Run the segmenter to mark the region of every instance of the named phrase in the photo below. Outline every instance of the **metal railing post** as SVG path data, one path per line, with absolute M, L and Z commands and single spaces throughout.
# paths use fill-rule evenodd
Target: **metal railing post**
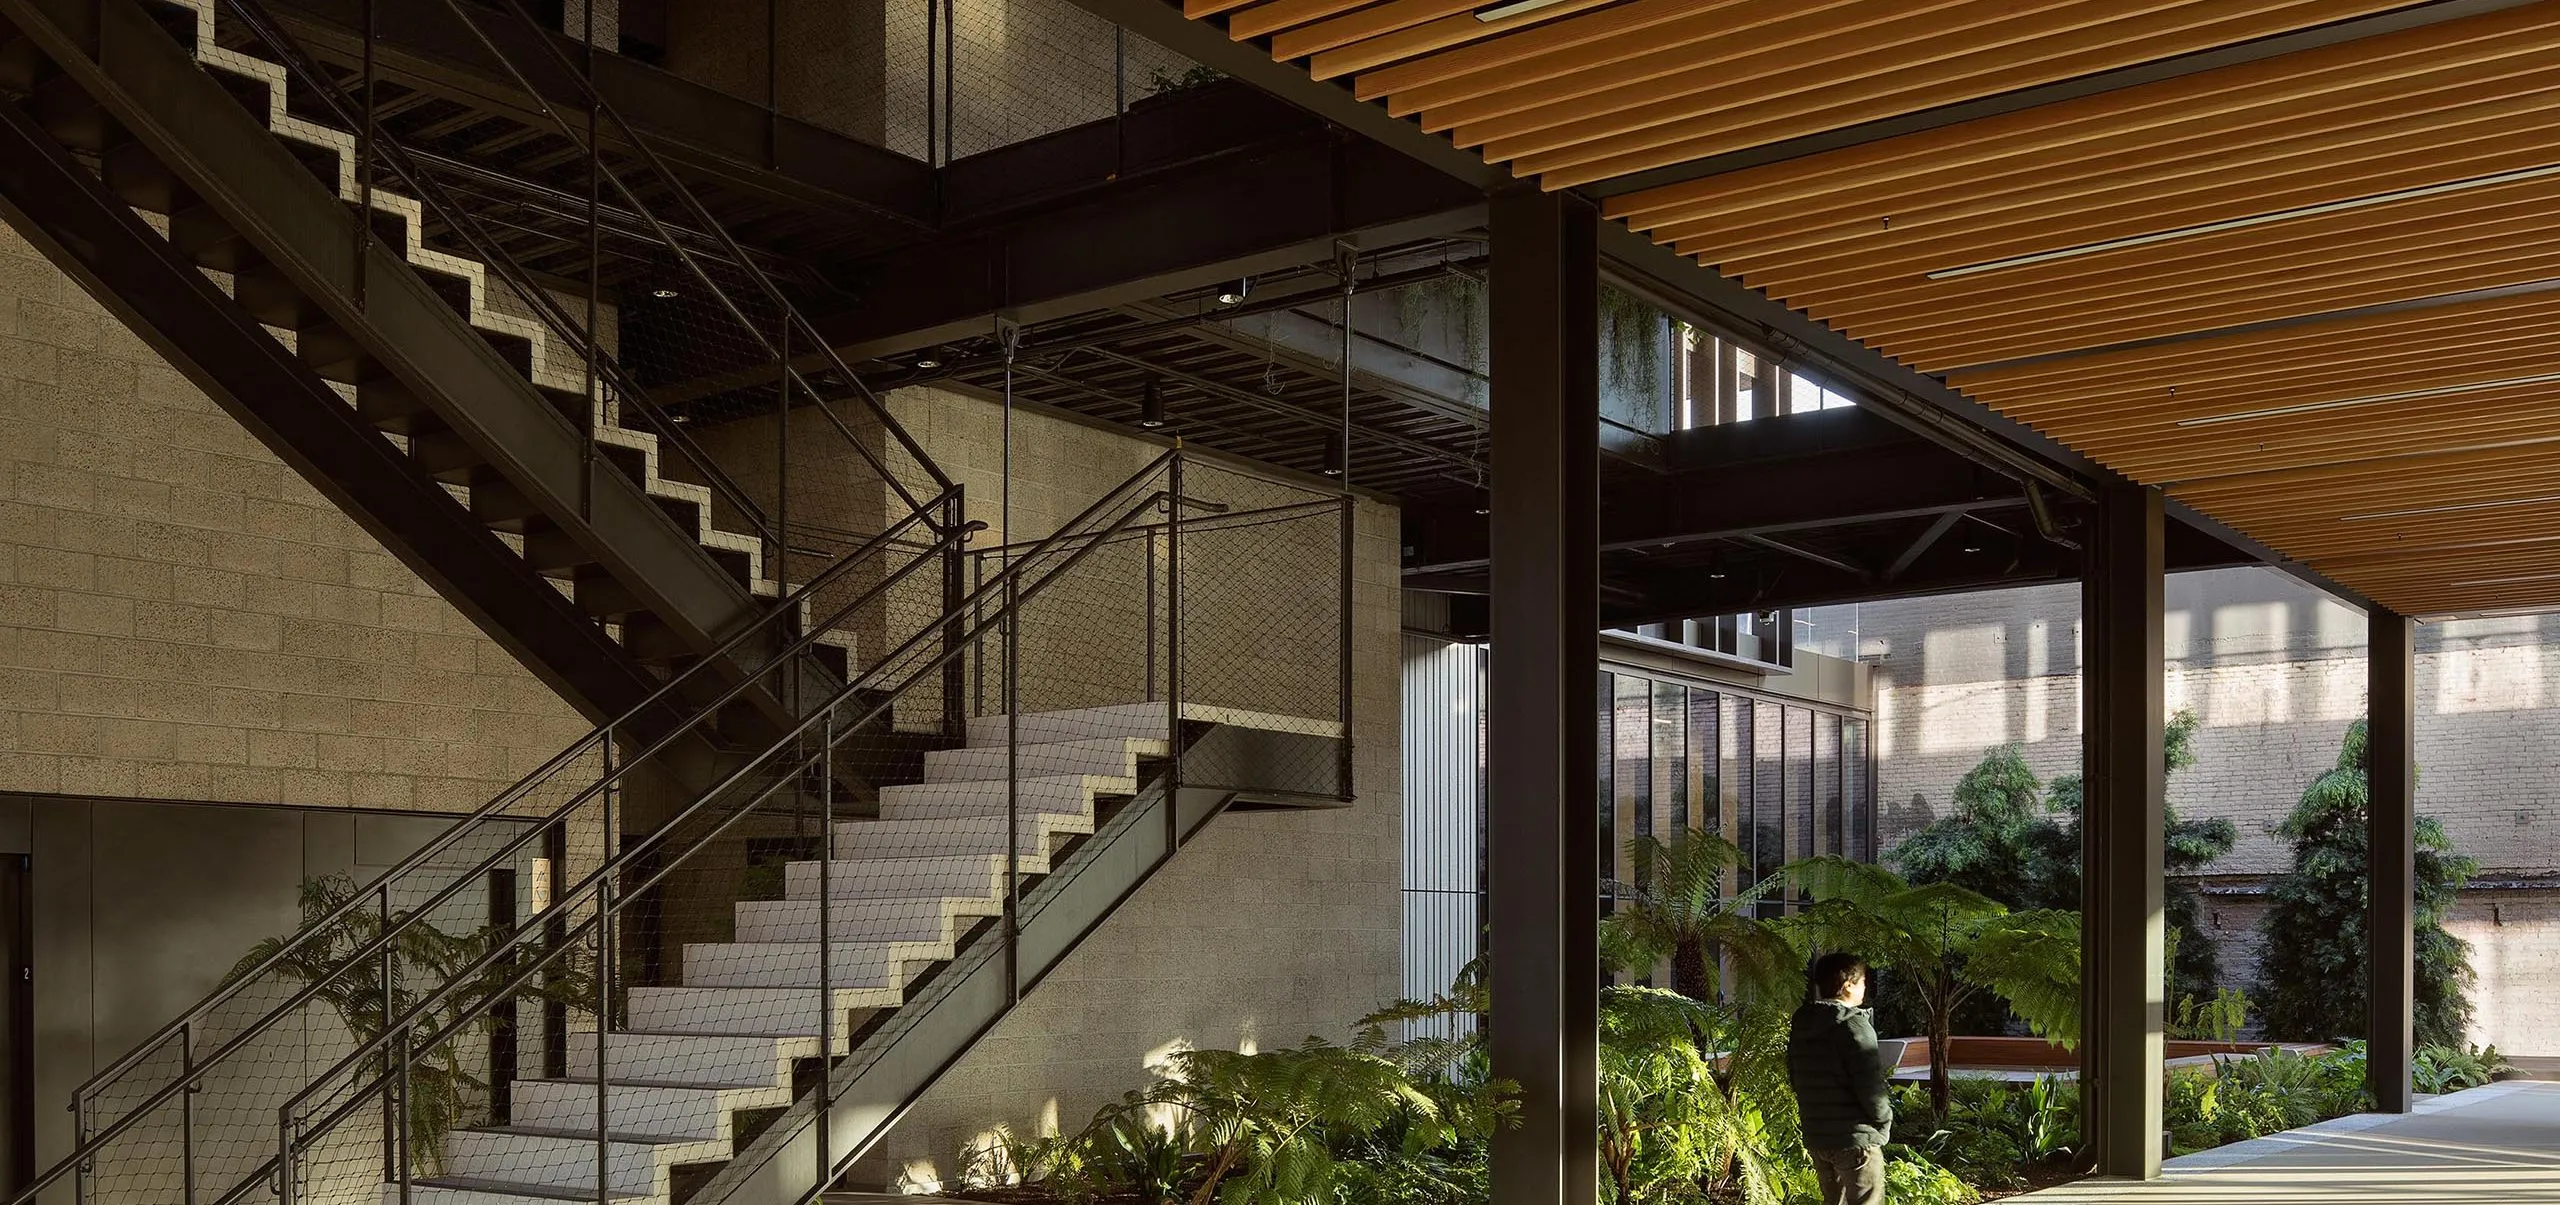
M 374 238 L 374 216 L 372 206 L 372 168 L 373 146 L 376 131 L 375 92 L 375 50 L 376 32 L 374 0 L 363 0 L 360 13 L 361 31 L 360 77 L 364 94 L 362 127 L 357 133 L 354 173 L 356 177 L 358 219 L 352 284 L 356 305 L 361 310 L 367 303 L 370 253 Z
M 1182 671 L 1181 648 L 1182 604 L 1181 550 L 1185 500 L 1184 463 L 1186 456 L 1179 435 L 1168 463 L 1168 489 L 1166 497 L 1166 709 L 1168 766 L 1162 805 L 1165 811 L 1166 843 L 1163 860 L 1169 862 L 1181 843 L 1180 816 L 1180 792 L 1182 784 Z
M 385 1032 L 398 1012 L 394 987 L 397 970 L 396 943 L 385 943 L 379 953 L 377 970 L 381 980 L 381 1032 Z M 386 1079 L 384 1087 L 383 1112 L 383 1144 L 384 1180 L 389 1183 L 397 1179 L 398 1137 L 398 1102 L 393 1099 L 391 1086 Z M 389 883 L 386 878 L 377 894 L 381 919 L 379 932 L 390 932 L 393 923 L 389 895 Z
M 609 738 L 603 748 L 606 787 L 602 794 L 602 863 L 596 897 L 597 964 L 595 973 L 596 1083 L 597 1198 L 599 1205 L 610 1205 L 612 1197 L 611 1173 L 609 1035 L 611 1020 L 611 990 L 616 954 L 614 934 L 617 923 L 613 868 L 618 840 L 616 830 L 616 802 L 618 790 L 612 785 L 617 751 Z
M 833 769 L 835 707 L 827 705 L 820 725 L 820 790 L 821 831 L 819 855 L 818 945 L 819 967 L 819 1092 L 815 1113 L 818 1188 L 823 1192 L 833 1172 L 831 1118 L 835 1027 L 835 1001 L 832 988 L 832 864 L 834 860 Z
M 399 1134 L 396 1183 L 400 1205 L 410 1205 L 412 1197 L 412 1174 L 413 1152 L 410 1147 L 412 1118 L 413 1031 L 403 1026 L 392 1056 L 398 1058 L 397 1079 Z
M 1355 635 L 1354 595 L 1356 588 L 1355 563 L 1356 519 L 1356 499 L 1346 486 L 1340 502 L 1340 546 L 1337 656 L 1339 672 L 1337 707 L 1340 729 L 1337 747 L 1337 796 L 1346 801 L 1353 799 L 1354 751 L 1352 724 L 1355 683 L 1353 647 Z
M 942 611 L 946 618 L 943 639 L 946 654 L 954 649 L 965 639 L 967 622 L 961 615 L 969 584 L 964 579 L 964 567 L 971 560 L 964 544 L 955 542 L 944 549 Z M 956 656 L 945 665 L 943 676 L 943 724 L 946 737 L 965 740 L 971 668 Z M 964 496 L 956 491 L 945 504 L 944 530 L 959 530 L 966 519 Z
M 191 1085 L 180 1094 L 182 1137 L 183 1205 L 196 1205 L 197 1191 L 195 1169 L 194 1098 L 198 1089 L 192 1084 L 195 1069 L 192 1036 L 192 1020 L 181 1026 L 179 1035 L 182 1061 L 182 1071 Z
M 276 1188 L 279 1205 L 294 1205 L 297 1197 L 294 1160 L 297 1120 L 290 1106 L 278 1109 L 278 1129 L 279 1145 L 276 1166 L 277 1183 Z

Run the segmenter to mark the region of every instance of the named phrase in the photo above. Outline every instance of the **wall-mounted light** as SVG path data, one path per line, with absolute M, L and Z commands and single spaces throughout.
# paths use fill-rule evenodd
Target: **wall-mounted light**
M 1147 429 L 1158 429 L 1167 425 L 1166 406 L 1161 381 L 1151 376 L 1144 384 L 1141 402 L 1141 415 L 1138 426 Z
M 1253 285 L 1253 280 L 1249 277 L 1242 277 L 1221 286 L 1216 296 L 1217 302 L 1222 305 L 1232 305 L 1239 304 L 1249 296 Z
M 1479 22 L 1490 23 L 1533 12 L 1562 2 L 1562 0 L 1507 0 L 1507 2 L 1490 5 L 1475 10 L 1473 15 Z

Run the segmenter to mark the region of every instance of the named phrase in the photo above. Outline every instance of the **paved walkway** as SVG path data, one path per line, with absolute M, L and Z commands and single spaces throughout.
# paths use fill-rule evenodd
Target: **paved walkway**
M 2164 1179 L 2149 1183 L 2091 1180 L 2008 1199 L 2042 1205 L 2114 1201 L 2132 1205 L 2427 1205 L 2461 1202 L 2560 1205 L 2560 1083 L 2512 1081 L 2440 1097 L 2423 1098 L 2411 1115 L 2363 1114 L 2169 1160 Z

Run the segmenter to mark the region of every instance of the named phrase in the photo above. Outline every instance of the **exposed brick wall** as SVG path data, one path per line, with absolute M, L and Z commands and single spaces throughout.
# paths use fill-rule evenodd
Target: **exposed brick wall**
M 575 712 L 15 234 L 0 230 L 0 790 L 144 798 L 459 811 L 475 807 L 588 729 Z
M 2333 765 L 2346 727 L 2364 712 L 2364 617 L 2273 571 L 2241 569 L 2172 576 L 2166 594 L 2167 706 L 2197 711 L 2196 764 L 2170 778 L 2169 799 L 2187 817 L 2232 819 L 2242 840 L 2213 870 L 2216 875 L 2273 875 L 2289 865 L 2289 847 L 2273 830 L 2312 779 Z M 2015 742 L 2042 776 L 2073 772 L 2079 763 L 2078 590 L 2068 585 L 1867 605 L 1862 612 L 1862 650 L 1875 672 L 1879 795 L 1887 846 L 1939 815 L 1957 778 L 1996 745 Z M 2547 753 L 2560 731 L 2560 647 L 2545 642 L 2560 620 L 2532 617 L 2447 623 L 2420 628 L 2417 663 L 2419 808 L 2442 819 L 2459 848 L 2491 871 L 2534 873 L 2560 870 L 2560 768 Z M 2490 893 L 2474 893 L 2462 902 L 2455 928 L 2478 944 L 2483 980 L 2478 1037 L 2529 1054 L 2560 1047 L 2547 1001 L 2560 994 L 2560 960 L 2543 951 L 2543 920 L 2514 919 L 2504 928 L 2485 924 Z M 2244 985 L 2254 975 L 2256 904 L 2224 899 L 2221 938 L 2226 981 Z

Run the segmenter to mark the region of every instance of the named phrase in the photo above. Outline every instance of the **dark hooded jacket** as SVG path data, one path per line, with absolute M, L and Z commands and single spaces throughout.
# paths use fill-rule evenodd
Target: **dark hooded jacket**
M 1788 1080 L 1797 1099 L 1805 1144 L 1814 1150 L 1881 1147 L 1889 1141 L 1892 1115 L 1885 1068 L 1882 1064 L 1870 1011 L 1828 999 L 1804 1003 L 1791 1017 L 1787 1054 Z

